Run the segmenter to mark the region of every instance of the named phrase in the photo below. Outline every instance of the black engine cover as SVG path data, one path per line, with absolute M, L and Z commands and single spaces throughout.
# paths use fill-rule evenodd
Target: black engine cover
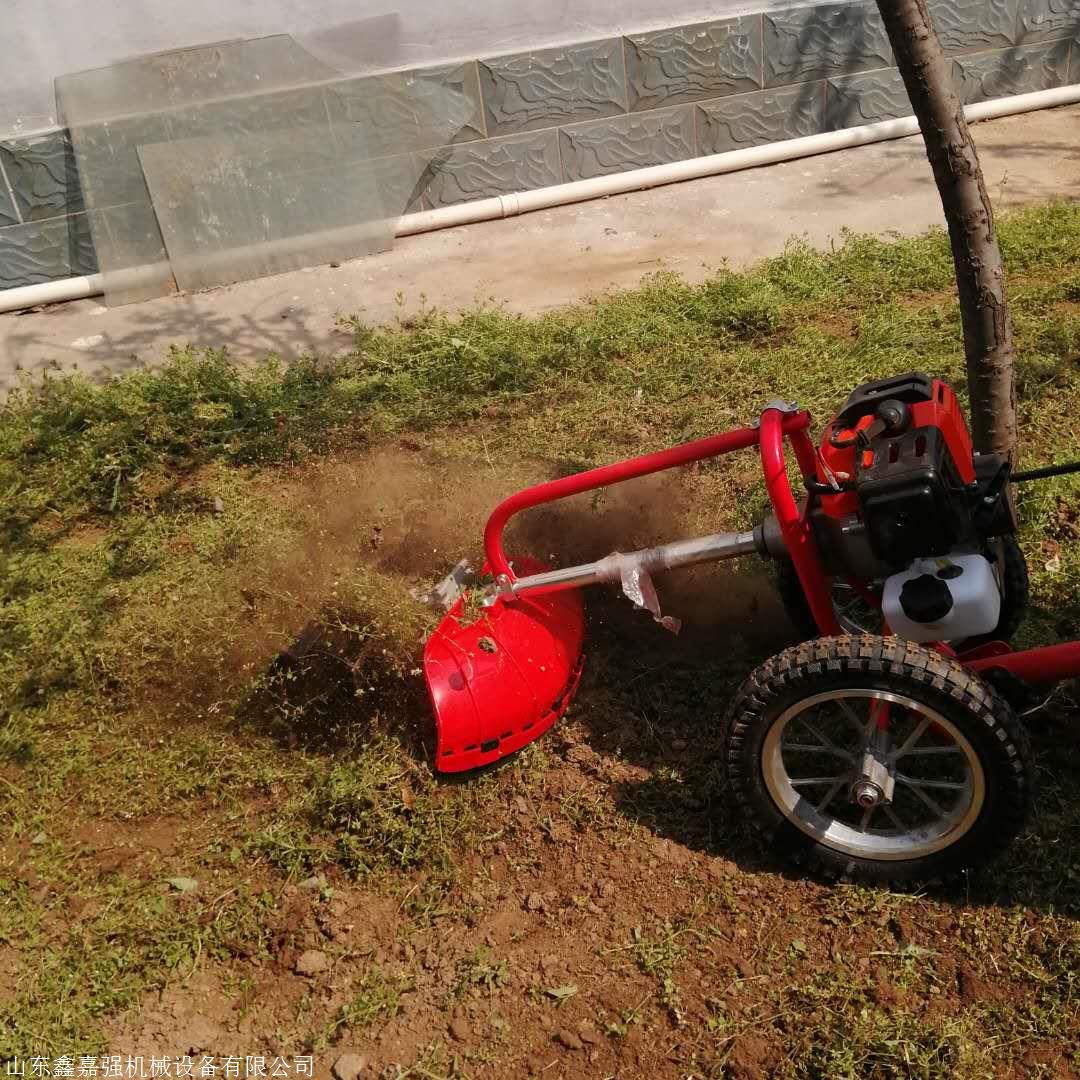
M 916 557 L 943 555 L 974 537 L 973 516 L 974 491 L 962 482 L 939 428 L 922 426 L 899 434 L 876 438 L 866 455 L 873 459 L 867 464 L 861 451 L 858 455 L 856 485 L 874 555 L 893 567 L 905 566 Z

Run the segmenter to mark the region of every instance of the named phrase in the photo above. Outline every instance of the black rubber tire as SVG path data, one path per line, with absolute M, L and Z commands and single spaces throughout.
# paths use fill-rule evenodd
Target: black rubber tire
M 936 881 L 1000 854 L 1025 823 L 1030 805 L 1033 773 L 1027 739 L 1012 709 L 985 681 L 939 653 L 899 639 L 864 635 L 821 638 L 791 647 L 762 664 L 741 686 L 727 714 L 723 735 L 724 761 L 729 790 L 746 822 L 772 852 L 829 875 L 874 882 Z M 785 710 L 805 697 L 846 686 L 897 692 L 933 708 L 955 725 L 973 747 L 985 776 L 985 801 L 977 819 L 953 844 L 923 857 L 898 861 L 859 858 L 827 846 L 800 830 L 785 817 L 766 787 L 761 764 L 762 748 L 767 732 Z
M 1002 604 L 998 625 L 992 633 L 965 640 L 964 647 L 974 647 L 985 642 L 995 640 L 1010 641 L 1026 615 L 1030 590 L 1028 571 L 1025 558 L 1019 544 L 1013 534 L 998 538 L 1001 544 Z M 777 591 L 789 618 L 803 640 L 814 638 L 820 633 L 814 620 L 793 563 L 787 557 L 775 560 Z

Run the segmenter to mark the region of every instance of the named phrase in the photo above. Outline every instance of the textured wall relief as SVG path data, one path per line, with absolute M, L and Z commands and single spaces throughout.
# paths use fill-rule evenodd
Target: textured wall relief
M 0 286 L 16 286 L 95 270 L 94 244 L 103 269 L 164 260 L 161 235 L 139 157 L 159 143 L 223 132 L 242 138 L 246 153 L 258 166 L 260 154 L 311 181 L 288 206 L 309 206 L 349 190 L 343 167 L 370 186 L 386 217 L 751 146 L 910 115 L 911 108 L 874 0 L 812 2 L 790 7 L 769 0 L 768 10 L 614 37 L 399 72 L 338 78 L 321 64 L 301 63 L 289 88 L 263 93 L 229 83 L 221 97 L 195 105 L 168 100 L 163 112 L 130 116 L 127 107 L 89 114 L 70 130 L 0 141 Z M 963 102 L 976 102 L 1080 82 L 1080 0 L 928 0 Z M 160 73 L 151 61 L 143 88 L 150 103 L 160 96 Z M 224 217 L 238 212 L 215 194 L 212 211 Z M 209 47 L 197 56 L 216 63 L 221 49 Z M 279 199 L 274 212 L 292 213 Z
M 564 178 L 569 181 L 681 160 L 694 156 L 693 121 L 692 106 L 677 106 L 672 108 L 563 128 L 560 132 L 562 165 Z
M 430 164 L 430 181 L 425 192 L 427 200 L 435 207 L 556 184 L 560 182 L 557 131 L 546 131 L 531 134 L 445 148 L 434 155 Z
M 754 15 L 731 20 L 680 27 L 627 37 L 627 81 L 630 110 L 643 110 L 676 103 L 756 90 L 761 86 L 761 19 Z
M 38 137 L 0 142 L 0 158 L 24 222 L 59 216 L 82 209 L 82 200 L 75 161 L 70 144 L 63 131 L 55 131 Z
M 930 11 L 944 48 L 950 50 L 1003 48 L 1014 44 L 1016 36 L 1017 8 L 1019 0 L 930 0 Z
M 770 86 L 891 66 L 893 58 L 886 34 L 875 5 L 859 3 L 827 5 L 764 13 L 765 85 Z
M 699 154 L 711 154 L 814 134 L 822 130 L 824 106 L 824 96 L 822 83 L 806 83 L 697 105 L 697 140 Z
M 8 184 L 2 169 L 2 163 L 0 163 L 0 228 L 19 223 L 19 219 L 15 207 L 8 189 Z
M 1001 52 L 956 58 L 954 62 L 954 74 L 960 99 L 964 104 L 1053 88 L 1064 84 L 1069 60 L 1069 41 L 1060 41 Z
M 498 135 L 623 113 L 627 109 L 622 39 L 617 39 L 512 55 L 480 61 L 479 70 L 488 135 Z
M 1080 28 L 1080 0 L 1020 0 L 1019 28 L 1021 40 L 1036 40 L 1068 35 L 1075 36 Z
M 395 154 L 481 138 L 484 134 L 476 62 L 461 64 L 355 79 L 334 86 L 326 92 L 335 134 L 347 152 L 367 146 L 373 154 Z
M 896 69 L 881 70 L 828 80 L 826 95 L 826 130 L 833 130 L 912 115 L 912 108 L 902 79 Z
M 387 215 L 393 217 L 428 209 L 423 199 L 424 190 L 435 173 L 430 161 L 434 158 L 436 162 L 443 149 L 437 149 L 418 154 L 409 154 L 378 158 L 371 161 L 372 169 Z
M 63 217 L 13 226 L 0 230 L 0 287 L 6 288 L 95 273 L 98 267 L 86 214 L 80 214 L 69 218 Z

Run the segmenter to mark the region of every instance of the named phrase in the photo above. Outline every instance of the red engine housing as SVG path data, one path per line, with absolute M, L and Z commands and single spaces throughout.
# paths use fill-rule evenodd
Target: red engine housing
M 860 455 L 864 466 L 872 465 L 873 451 L 859 446 L 856 435 L 872 426 L 875 419 L 874 408 L 920 378 L 930 385 L 924 399 L 907 401 L 911 416 L 910 430 L 933 428 L 940 430 L 961 481 L 969 484 L 975 481 L 972 443 L 958 399 L 949 385 L 939 380 L 924 380 L 924 376 L 907 376 L 865 384 L 857 390 L 826 426 L 819 449 L 821 461 L 839 483 L 846 484 L 855 479 Z M 858 493 L 852 489 L 833 495 L 821 495 L 821 507 L 831 518 L 844 518 L 861 510 Z M 854 405 L 864 405 L 868 410 L 853 418 Z M 845 446 L 834 446 L 834 440 L 848 442 Z

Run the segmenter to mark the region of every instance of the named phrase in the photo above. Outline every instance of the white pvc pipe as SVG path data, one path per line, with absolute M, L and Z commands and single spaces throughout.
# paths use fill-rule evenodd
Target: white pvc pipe
M 105 290 L 103 277 L 100 273 L 87 276 L 70 278 L 38 284 L 16 287 L 0 292 L 0 313 L 19 310 L 45 304 L 81 299 L 99 295 Z
M 786 161 L 914 135 L 920 130 L 914 115 L 846 129 L 618 173 L 406 215 L 399 220 L 394 235 L 402 237 L 440 229 L 514 216 L 518 214 Z M 38 305 L 101 295 L 104 286 L 101 274 L 0 291 L 0 313 Z M 1080 102 L 1080 84 L 972 104 L 964 108 L 969 123 Z
M 0 313 L 41 305 L 102 295 L 105 291 L 105 279 L 102 273 L 70 278 L 46 283 L 19 287 L 0 292 Z M 172 267 L 167 260 L 156 263 L 139 265 L 110 273 L 109 288 L 119 290 L 153 287 L 158 288 L 172 279 Z
M 422 232 L 505 217 L 571 203 L 747 169 L 913 135 L 920 130 L 914 115 L 875 123 L 619 173 L 407 215 L 401 219 L 396 236 L 408 236 Z M 966 118 L 972 122 L 1080 102 L 1080 84 L 978 103 L 965 107 Z

